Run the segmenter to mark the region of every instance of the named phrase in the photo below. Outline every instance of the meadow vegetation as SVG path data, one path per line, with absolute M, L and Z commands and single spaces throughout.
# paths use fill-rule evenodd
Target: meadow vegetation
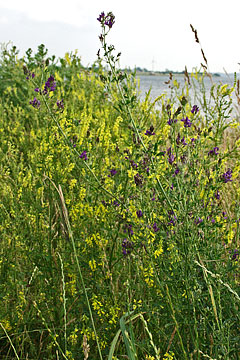
M 134 75 L 120 70 L 117 65 L 121 55 L 107 41 L 107 36 L 114 23 L 114 15 L 101 13 L 98 19 L 101 29 L 100 41 L 101 46 L 96 63 L 89 70 L 83 67 L 77 54 L 66 54 L 65 58 L 50 57 L 42 44 L 35 55 L 30 48 L 23 58 L 19 58 L 17 48 L 3 47 L 0 60 L 0 167 L 0 229 L 1 233 L 0 282 L 0 359 L 63 359 L 74 360 L 99 359 L 162 360 L 203 359 L 240 359 L 240 268 L 239 253 L 240 191 L 239 182 L 240 160 L 240 121 L 232 100 L 234 96 L 239 103 L 239 81 L 235 75 L 234 86 L 213 84 L 210 93 L 206 95 L 204 79 L 208 74 L 206 61 L 201 72 L 185 73 L 185 85 L 181 89 L 176 79 L 170 77 L 171 97 L 161 94 L 153 102 L 148 92 L 144 101 L 140 101 L 138 84 Z M 200 87 L 193 103 L 188 91 L 194 91 L 198 83 Z

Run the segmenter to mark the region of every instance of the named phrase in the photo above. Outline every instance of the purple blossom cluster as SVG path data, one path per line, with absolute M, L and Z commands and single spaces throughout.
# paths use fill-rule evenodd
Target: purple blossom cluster
M 45 96 L 48 92 L 55 91 L 56 87 L 56 83 L 54 77 L 51 75 L 45 83 L 44 90 L 43 89 L 43 93 Z
M 224 183 L 227 183 L 232 181 L 232 170 L 229 168 L 223 175 L 222 173 L 222 177 L 221 177 Z
M 138 172 L 134 177 L 134 181 L 136 185 L 137 186 L 141 187 L 143 184 L 143 179 L 142 174 L 141 176 Z
M 125 238 L 122 242 L 122 254 L 125 256 L 130 255 L 133 248 L 133 242 L 130 241 Z
M 110 170 L 110 175 L 107 176 L 110 177 L 111 176 L 112 177 L 116 175 L 117 174 L 117 170 L 114 168 Z
M 105 16 L 105 14 L 106 13 L 102 12 L 97 19 L 102 25 L 103 26 L 108 26 L 110 30 L 111 27 L 112 29 L 112 27 L 115 22 L 115 17 L 112 12 L 108 12 Z
M 134 234 L 132 226 L 132 224 L 128 223 L 129 224 L 125 224 L 124 231 L 124 233 L 128 233 L 128 234 L 130 237 Z
M 86 160 L 84 161 L 88 160 L 88 159 L 87 155 L 86 150 L 82 152 L 79 156 L 80 158 Z
M 158 232 L 160 230 L 157 225 L 156 222 L 155 222 L 152 227 L 154 231 L 154 232 Z
M 195 218 L 195 221 L 194 221 L 196 225 L 201 224 L 203 222 L 203 218 L 202 220 L 199 216 L 196 220 Z
M 231 261 L 238 261 L 239 257 L 240 253 L 239 255 L 239 250 L 235 248 L 232 252 L 232 250 L 229 251 L 229 253 L 231 256 Z
M 57 100 L 56 104 L 58 109 L 60 110 L 64 110 L 64 105 L 63 98 L 60 102 L 60 100 Z
M 184 127 L 186 128 L 190 128 L 192 124 L 192 122 L 187 118 L 189 117 L 187 117 L 180 120 L 184 123 Z
M 168 221 L 169 219 L 168 223 L 169 227 L 171 224 L 171 226 L 175 226 L 176 224 L 177 218 L 172 210 L 168 212 Z
M 151 124 L 149 131 L 148 129 L 145 133 L 145 135 L 150 136 L 152 136 L 156 134 L 152 131 L 154 131 L 154 128 Z
M 219 148 L 218 147 L 214 147 L 213 149 L 208 152 L 208 156 L 212 156 L 217 155 L 220 153 L 216 151 L 219 151 Z
M 167 121 L 168 125 L 172 125 L 173 123 L 177 123 L 177 119 L 168 118 L 170 119 Z
M 196 105 L 194 105 L 191 110 L 192 115 L 193 114 L 195 114 L 199 111 L 199 107 Z
M 175 156 L 172 154 L 172 150 L 170 146 L 167 150 L 168 157 L 168 161 L 171 166 L 175 160 Z
M 24 73 L 26 76 L 26 78 L 27 80 L 32 79 L 35 77 L 35 73 L 30 71 L 31 70 L 28 70 L 26 66 L 23 67 Z
M 35 96 L 34 99 L 29 101 L 29 104 L 33 106 L 33 107 L 38 109 L 40 106 L 40 102 Z
M 177 145 L 181 145 L 186 146 L 187 144 L 185 140 L 185 139 L 184 135 L 182 139 L 181 138 L 179 132 L 178 135 L 176 139 L 176 141 Z

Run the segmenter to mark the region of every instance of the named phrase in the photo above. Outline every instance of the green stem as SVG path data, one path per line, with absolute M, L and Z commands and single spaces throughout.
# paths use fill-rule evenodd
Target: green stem
M 105 31 L 105 28 L 103 28 L 103 37 L 104 41 L 102 46 L 105 51 L 105 56 L 110 67 L 112 72 L 116 78 L 117 87 L 121 96 L 124 105 L 127 110 L 128 113 L 133 127 L 141 143 L 146 154 L 148 151 L 138 130 L 131 111 L 124 97 L 123 92 L 121 87 L 115 70 L 115 66 L 113 66 L 111 59 L 109 55 L 109 52 L 106 51 L 106 43 L 105 38 L 107 34 Z M 173 206 L 166 193 L 162 185 L 162 184 L 158 178 L 156 178 L 157 182 L 158 185 L 161 191 L 168 203 L 168 204 L 173 212 L 174 212 Z M 153 168 L 156 174 L 156 171 L 154 163 L 152 158 L 150 155 L 150 161 Z

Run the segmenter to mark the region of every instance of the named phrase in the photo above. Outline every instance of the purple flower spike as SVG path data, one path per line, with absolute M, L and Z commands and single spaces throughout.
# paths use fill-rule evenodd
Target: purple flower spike
M 234 249 L 231 260 L 233 261 L 237 261 L 239 256 L 239 251 L 236 249 Z
M 102 25 L 103 26 L 105 25 L 109 27 L 109 29 L 112 28 L 112 27 L 115 22 L 115 17 L 112 12 L 109 12 L 106 16 L 104 12 L 102 12 L 97 19 Z
M 137 217 L 140 218 L 144 215 L 143 214 L 141 210 L 137 210 L 139 211 L 136 211 Z
M 49 90 L 50 91 L 54 91 L 56 87 L 56 82 L 53 80 L 55 80 L 53 76 L 51 75 L 45 83 L 44 92 L 44 94 L 47 94 Z
M 175 176 L 180 172 L 180 169 L 177 167 L 174 173 L 174 177 Z
M 57 104 L 58 109 L 63 110 L 64 108 L 64 106 L 63 99 L 60 101 L 59 99 L 56 104 Z
M 160 230 L 159 228 L 158 228 L 156 223 L 154 223 L 152 227 L 155 233 L 156 232 Z
M 29 104 L 33 106 L 35 108 L 39 108 L 40 106 L 40 101 L 36 99 L 38 98 L 34 97 L 34 99 L 29 101 Z
M 227 172 L 222 175 L 222 179 L 224 183 L 227 183 L 232 181 L 232 171 L 230 168 L 226 171 Z
M 101 21 L 105 18 L 105 14 L 106 13 L 102 12 L 97 19 L 99 22 L 103 22 Z
M 111 169 L 110 172 L 111 176 L 113 176 L 117 174 L 117 171 L 115 169 Z
M 129 255 L 130 255 L 131 252 L 133 248 L 133 243 L 125 238 L 122 242 L 122 252 L 124 256 Z
M 199 216 L 198 219 L 195 220 L 195 224 L 197 225 L 203 222 L 203 218 L 202 220 Z
M 167 120 L 168 125 L 172 125 L 173 123 L 177 123 L 177 119 L 173 119 L 169 118 L 168 122 Z
M 216 152 L 220 149 L 218 147 L 214 147 L 212 151 L 211 149 L 208 153 L 208 156 L 218 155 L 220 153 Z
M 149 130 L 146 131 L 145 135 L 150 136 L 152 136 L 156 134 L 152 131 L 154 131 L 154 127 L 152 125 Z
M 222 213 L 223 218 L 226 220 L 228 218 L 226 212 L 224 210 Z
M 86 161 L 88 159 L 87 156 L 86 151 L 83 151 L 79 157 L 82 159 L 84 159 Z
M 218 189 L 217 192 L 215 193 L 215 197 L 218 201 L 220 198 L 220 194 Z
M 185 128 L 190 127 L 191 127 L 192 123 L 191 122 L 188 118 L 187 116 L 184 120 L 184 118 L 180 121 L 184 122 L 184 126 Z
M 181 145 L 186 146 L 187 144 L 185 140 L 185 139 L 184 135 L 182 139 L 181 140 L 180 135 L 179 133 L 176 139 L 177 146 L 178 145 L 183 144 Z
M 199 110 L 198 106 L 196 105 L 194 105 L 191 111 L 192 114 L 196 114 Z
M 134 177 L 134 179 L 136 186 L 142 186 L 143 182 L 142 176 L 137 173 Z
M 172 165 L 175 160 L 175 158 L 173 154 L 171 154 L 168 159 L 169 164 Z

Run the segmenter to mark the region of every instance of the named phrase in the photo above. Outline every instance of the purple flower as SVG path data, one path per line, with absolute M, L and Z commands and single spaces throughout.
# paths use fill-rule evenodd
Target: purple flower
M 137 217 L 140 218 L 144 215 L 143 214 L 141 210 L 137 210 L 139 211 L 136 211 Z
M 136 186 L 142 186 L 143 183 L 142 176 L 137 173 L 134 177 L 134 179 Z
M 63 99 L 61 101 L 59 100 L 58 99 L 56 103 L 59 110 L 64 110 L 64 106 Z
M 223 211 L 222 214 L 223 217 L 226 221 L 227 217 L 226 215 L 227 215 L 225 211 Z
M 176 139 L 177 146 L 178 145 L 183 144 L 181 145 L 186 146 L 187 144 L 185 140 L 185 138 L 184 136 L 181 140 L 180 135 L 178 132 L 178 135 Z
M 203 219 L 202 219 L 199 217 L 194 221 L 196 225 L 197 225 L 203 222 Z
M 214 196 L 215 196 L 215 197 L 218 201 L 220 198 L 220 194 L 218 189 L 217 191 Z
M 38 87 L 33 90 L 36 92 L 40 92 L 40 89 Z
M 110 12 L 109 12 L 106 17 L 105 20 L 104 25 L 108 26 L 109 28 L 113 28 L 112 27 L 115 22 L 115 16 Z
M 175 160 L 175 158 L 173 154 L 170 154 L 169 158 L 168 159 L 169 164 L 172 165 Z
M 130 161 L 132 168 L 136 168 L 139 166 L 132 160 Z
M 112 27 L 115 22 L 115 17 L 112 12 L 109 12 L 106 16 L 104 12 L 102 12 L 97 19 L 102 25 L 103 26 L 105 25 L 109 27 L 109 29 L 112 28 Z
M 132 224 L 125 224 L 124 233 L 128 232 L 128 235 L 131 236 L 134 234 L 132 227 Z
M 154 223 L 152 227 L 155 233 L 156 232 L 160 230 L 159 228 L 158 228 L 156 223 Z
M 224 183 L 230 182 L 232 181 L 231 177 L 232 179 L 232 171 L 230 168 L 222 175 L 222 179 Z
M 97 19 L 100 23 L 101 22 L 103 21 L 105 17 L 105 13 L 103 12 L 102 12 Z
M 233 261 L 237 261 L 239 256 L 239 251 L 236 249 L 234 249 L 233 253 L 232 251 L 228 252 L 233 254 L 232 255 L 231 260 Z
M 116 175 L 117 171 L 115 169 L 111 169 L 110 172 L 111 176 L 112 176 Z
M 80 158 L 85 160 L 85 162 L 88 158 L 87 157 L 86 151 L 84 151 L 80 154 L 82 155 L 79 155 Z
M 176 176 L 180 171 L 181 170 L 177 167 L 175 171 L 173 176 Z
M 34 97 L 34 99 L 29 101 L 29 104 L 33 106 L 35 108 L 39 108 L 40 106 L 40 101 L 36 99 L 38 98 Z
M 53 76 L 51 75 L 45 83 L 44 90 L 44 94 L 47 94 L 49 90 L 50 91 L 54 91 L 56 87 L 56 82 L 53 80 L 55 80 Z
M 199 110 L 198 106 L 196 105 L 195 104 L 192 108 L 191 112 L 192 114 L 196 114 Z
M 169 211 L 168 214 L 168 216 L 169 220 L 168 225 L 172 225 L 175 226 L 176 224 L 177 219 L 176 216 L 175 216 L 173 211 Z
M 220 153 L 216 152 L 220 149 L 218 147 L 214 147 L 212 151 L 211 149 L 208 153 L 208 156 L 218 155 Z
M 173 123 L 177 123 L 177 119 L 173 119 L 169 118 L 168 122 L 167 120 L 168 125 L 172 125 Z
M 31 76 L 32 80 L 35 76 L 35 74 L 30 72 L 29 70 L 27 77 L 26 78 L 28 81 Z
M 167 153 L 169 157 L 168 160 L 169 164 L 172 165 L 175 159 L 174 155 L 172 154 L 172 150 L 170 146 L 167 150 Z
M 191 122 L 188 118 L 187 116 L 184 120 L 184 118 L 180 121 L 184 122 L 184 126 L 185 128 L 190 127 L 191 127 L 192 123 Z
M 124 256 L 129 255 L 130 255 L 131 252 L 133 248 L 133 243 L 125 238 L 122 242 L 122 252 Z
M 152 136 L 156 134 L 152 131 L 154 131 L 154 127 L 151 125 L 149 130 L 146 131 L 145 135 L 150 136 Z

